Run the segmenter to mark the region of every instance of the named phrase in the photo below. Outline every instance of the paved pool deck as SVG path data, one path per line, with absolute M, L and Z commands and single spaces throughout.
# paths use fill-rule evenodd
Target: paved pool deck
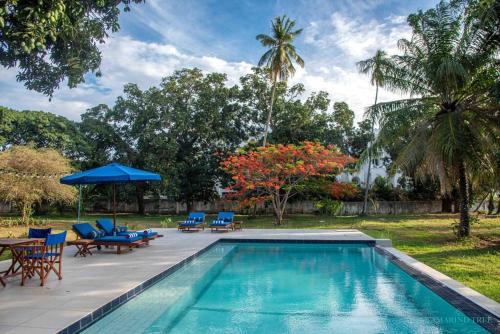
M 98 309 L 154 277 L 159 275 L 180 262 L 194 255 L 220 239 L 321 240 L 347 242 L 376 242 L 376 240 L 357 230 L 343 230 L 251 229 L 227 233 L 211 233 L 207 231 L 192 233 L 182 233 L 174 229 L 154 229 L 165 236 L 150 243 L 152 245 L 118 255 L 112 250 L 95 251 L 93 256 L 83 257 L 73 257 L 76 251 L 75 247 L 66 247 L 63 262 L 63 280 L 57 280 L 55 275 L 51 274 L 45 286 L 40 288 L 38 280 L 33 279 L 24 286 L 20 286 L 20 278 L 8 279 L 6 287 L 0 287 L 0 333 L 6 334 L 21 333 L 39 334 L 57 333 L 91 314 Z M 421 271 L 428 271 L 430 275 L 437 275 L 463 293 L 476 298 L 494 314 L 500 314 L 499 304 L 458 283 L 391 247 L 390 243 L 378 240 L 377 245 L 393 255 L 406 261 L 409 265 L 418 266 Z M 9 261 L 2 261 L 0 265 L 0 271 L 9 265 Z
M 150 278 L 163 272 L 174 265 L 200 251 L 221 238 L 248 239 L 278 239 L 364 241 L 374 239 L 356 230 L 289 230 L 251 229 L 227 233 L 212 233 L 206 230 L 201 232 L 183 233 L 173 229 L 154 229 L 165 236 L 151 242 L 151 245 L 118 255 L 113 250 L 95 251 L 93 256 L 84 257 L 73 257 L 76 251 L 75 247 L 65 247 L 63 263 L 63 279 L 60 281 L 51 273 L 45 286 L 40 288 L 38 280 L 32 279 L 25 286 L 21 286 L 19 277 L 9 279 L 5 288 L 0 287 L 0 333 L 6 334 L 21 333 L 39 334 L 56 333 L 91 313 L 95 310 L 139 285 Z M 6 268 L 10 262 L 4 260 L 0 265 L 0 270 Z

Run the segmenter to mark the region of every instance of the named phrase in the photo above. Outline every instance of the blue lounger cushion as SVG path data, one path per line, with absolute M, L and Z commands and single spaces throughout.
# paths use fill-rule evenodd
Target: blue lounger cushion
M 189 220 L 188 220 L 184 221 L 184 222 L 179 225 L 181 226 L 195 226 L 203 224 L 203 221 Z
M 232 221 L 218 220 L 214 220 L 211 224 L 210 226 L 224 226 L 231 225 L 232 223 Z
M 127 243 L 131 243 L 137 241 L 142 240 L 141 236 L 135 235 L 137 236 L 106 236 L 94 239 L 95 241 L 100 242 L 114 242 Z
M 78 234 L 80 238 L 87 239 L 94 239 L 100 232 L 93 227 L 93 226 L 88 223 L 79 223 L 77 224 L 73 224 L 73 230 Z
M 159 233 L 155 232 L 148 232 L 140 231 L 136 231 L 134 232 L 133 232 L 142 237 L 150 237 L 155 236 Z M 120 232 L 116 234 L 119 236 L 126 236 L 130 234 L 131 232 Z
M 132 233 L 136 233 L 143 238 L 156 236 L 159 233 L 154 232 L 150 229 L 145 230 L 141 231 L 128 231 L 127 226 L 119 226 L 116 228 L 116 236 L 127 236 Z M 100 218 L 96 220 L 97 227 L 104 231 L 106 236 L 111 236 L 115 235 L 113 232 L 114 230 L 113 223 L 111 219 Z
M 218 220 L 222 220 L 226 222 L 233 222 L 234 220 L 234 212 L 230 211 L 222 211 L 218 213 L 217 221 Z
M 150 238 L 155 236 L 158 235 L 158 232 L 153 232 L 149 227 L 147 230 L 130 232 L 117 232 L 116 235 L 125 236 L 130 234 L 131 233 L 138 233 L 136 234 L 143 238 Z
M 114 234 L 114 225 L 112 220 L 110 219 L 105 218 L 101 218 L 96 220 L 96 225 L 97 227 L 105 232 L 107 236 L 113 236 Z M 123 227 L 119 226 L 121 227 L 117 227 L 117 230 L 121 232 L 122 230 L 123 232 Z
M 93 226 L 88 223 L 82 223 L 78 224 L 73 224 L 73 228 L 78 235 L 82 238 L 87 239 L 91 239 L 96 241 L 109 242 L 117 242 L 130 243 L 142 239 L 142 237 L 138 235 L 134 236 L 135 237 L 130 237 L 130 235 L 124 236 L 106 236 L 103 231 L 96 230 Z

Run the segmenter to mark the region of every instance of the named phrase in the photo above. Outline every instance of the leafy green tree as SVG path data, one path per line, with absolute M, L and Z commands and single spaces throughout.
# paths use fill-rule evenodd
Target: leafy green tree
M 384 50 L 377 50 L 374 57 L 361 61 L 357 63 L 358 68 L 361 73 L 370 75 L 370 83 L 376 87 L 374 105 L 377 105 L 379 87 L 384 87 L 385 83 L 385 78 L 392 67 L 392 62 Z M 366 160 L 368 163 L 368 167 L 366 177 L 364 199 L 363 203 L 362 216 L 367 214 L 368 196 L 370 185 L 371 172 L 372 158 L 373 160 L 372 144 L 368 143 L 366 154 Z M 374 133 L 375 119 L 371 118 L 371 133 L 370 137 L 374 137 Z
M 499 134 L 499 101 L 497 93 L 499 85 L 498 68 L 498 43 L 491 43 L 489 25 L 484 23 L 482 14 L 490 10 L 489 6 L 481 6 L 475 1 L 442 1 L 434 9 L 410 15 L 408 21 L 413 31 L 412 38 L 399 40 L 399 46 L 404 54 L 393 57 L 394 67 L 384 78 L 385 85 L 394 91 L 413 95 L 410 98 L 377 104 L 369 109 L 369 115 L 380 122 L 381 128 L 376 145 L 383 146 L 392 140 L 385 128 L 391 118 L 407 117 L 415 129 L 410 141 L 399 155 L 394 164 L 403 168 L 415 169 L 421 173 L 439 176 L 442 189 L 449 189 L 457 183 L 460 197 L 460 220 L 457 233 L 461 237 L 470 235 L 469 200 L 470 173 L 477 173 L 494 164 L 493 159 Z M 408 124 L 400 124 L 408 130 Z
M 0 106 L 0 149 L 4 150 L 13 145 L 31 145 L 37 148 L 52 148 L 57 150 L 65 156 L 76 162 L 81 162 L 90 150 L 89 144 L 79 128 L 78 124 L 64 117 L 41 111 L 18 111 Z
M 371 128 L 372 127 L 372 123 L 369 119 L 365 119 L 365 120 L 358 122 L 357 127 L 354 127 L 350 136 L 349 141 L 349 152 L 353 157 L 359 158 L 366 150 L 371 140 L 373 140 L 373 136 Z
M 0 65 L 10 68 L 15 67 L 19 68 L 17 79 L 25 84 L 27 88 L 51 96 L 63 81 L 67 79 L 69 87 L 73 88 L 84 81 L 84 74 L 90 71 L 99 75 L 98 71 L 101 61 L 101 54 L 97 45 L 104 43 L 109 31 L 115 32 L 119 30 L 119 21 L 120 7 L 125 11 L 130 11 L 129 4 L 143 2 L 143 0 L 87 0 L 83 1 L 71 0 L 49 0 L 27 1 L 5 0 L 0 2 Z
M 304 68 L 304 60 L 298 54 L 293 43 L 295 39 L 302 31 L 302 29 L 294 30 L 297 23 L 284 15 L 281 17 L 276 17 L 272 22 L 272 36 L 261 34 L 257 35 L 256 39 L 261 42 L 262 46 L 270 49 L 263 54 L 258 63 L 260 67 L 265 66 L 269 73 L 269 77 L 272 83 L 272 90 L 269 108 L 263 134 L 263 146 L 266 146 L 268 132 L 270 127 L 277 82 L 281 81 L 286 82 L 290 76 L 295 74 L 294 62 Z
M 340 148 L 343 153 L 351 154 L 350 142 L 356 134 L 353 125 L 354 112 L 343 102 L 334 103 L 332 111 L 328 93 L 320 91 L 304 97 L 305 89 L 301 83 L 289 87 L 282 82 L 276 85 L 276 97 L 274 103 L 272 125 L 273 130 L 268 137 L 268 143 L 296 144 L 308 140 L 318 141 L 324 145 L 332 144 Z M 268 101 L 272 88 L 269 84 L 266 72 L 260 68 L 255 68 L 252 73 L 247 74 L 240 79 L 240 89 L 238 95 L 238 104 L 256 126 L 254 130 L 260 129 L 262 116 L 268 109 Z M 250 138 L 255 134 L 249 134 Z
M 344 152 L 350 154 L 351 152 L 351 139 L 353 135 L 354 128 L 353 127 L 354 117 L 354 113 L 349 107 L 347 103 L 343 102 L 334 102 L 333 107 L 332 118 L 335 125 L 333 131 L 336 138 L 332 142 Z
M 116 132 L 114 127 L 110 124 L 110 109 L 106 104 L 102 104 L 95 107 L 91 108 L 81 115 L 81 121 L 79 125 L 81 131 L 90 144 L 92 142 L 92 149 L 88 151 L 82 164 L 81 169 L 83 170 L 98 167 L 107 163 L 115 159 L 115 154 L 118 154 L 122 150 L 121 139 Z
M 204 76 L 199 69 L 183 69 L 164 79 L 160 87 L 161 94 L 163 97 L 160 115 L 160 124 L 166 126 L 164 134 L 166 140 L 174 145 L 175 155 L 168 158 L 173 160 L 173 165 L 166 168 L 170 181 L 176 190 L 176 197 L 185 201 L 189 208 L 193 200 L 208 200 L 217 195 L 214 191 L 217 184 L 224 185 L 227 176 L 218 168 L 221 160 L 226 155 L 233 151 L 253 133 L 253 123 L 250 115 L 246 114 L 244 108 L 240 108 L 238 101 L 238 87 L 227 87 L 227 78 L 225 74 L 213 73 Z
M 234 151 L 242 142 L 247 140 L 254 126 L 250 117 L 238 103 L 239 88 L 235 87 L 227 87 L 227 75 L 215 73 L 204 75 L 199 69 L 182 69 L 163 79 L 160 86 L 143 91 L 134 84 L 125 85 L 124 95 L 118 98 L 113 108 L 103 105 L 93 108 L 83 115 L 82 125 L 95 141 L 99 149 L 107 159 L 121 161 L 135 167 L 159 171 L 163 176 L 162 190 L 167 192 L 173 198 L 186 202 L 190 210 L 193 200 L 210 200 L 216 196 L 216 185 L 223 185 L 227 177 L 219 168 L 219 163 L 227 153 Z M 145 188 L 141 185 L 135 190 L 140 210 Z
M 305 91 L 303 84 L 297 84 L 283 91 L 275 103 L 273 123 L 273 131 L 269 136 L 269 142 L 286 144 L 293 143 L 297 144 L 306 140 L 312 140 L 320 142 L 323 144 L 331 144 L 333 139 L 332 131 L 334 131 L 333 119 L 331 115 L 328 111 L 329 103 L 328 94 L 324 92 L 315 93 L 308 97 L 304 102 L 300 100 Z

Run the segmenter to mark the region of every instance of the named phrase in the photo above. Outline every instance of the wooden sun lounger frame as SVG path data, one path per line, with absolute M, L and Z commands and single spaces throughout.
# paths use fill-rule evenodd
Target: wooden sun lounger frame
M 217 231 L 229 232 L 230 230 L 234 231 L 235 230 L 235 226 L 234 222 L 230 222 L 232 223 L 224 225 L 210 224 L 209 226 L 211 230 L 211 232 L 219 232 Z
M 185 226 L 182 226 L 180 225 L 186 221 L 177 221 L 177 228 L 179 231 L 186 232 L 190 232 L 201 231 L 205 229 L 205 222 L 202 222 L 201 224 Z
M 124 247 L 128 248 L 129 251 L 140 246 L 148 243 L 148 241 L 142 239 L 132 242 L 128 243 L 122 242 L 104 241 L 92 240 L 92 242 L 86 245 L 80 245 L 84 249 L 80 251 L 86 254 L 90 253 L 89 250 L 93 248 L 97 248 L 101 246 L 108 247 L 112 246 L 116 246 L 116 254 L 122 254 L 121 248 Z M 83 239 L 74 228 L 73 230 L 77 236 L 77 239 Z

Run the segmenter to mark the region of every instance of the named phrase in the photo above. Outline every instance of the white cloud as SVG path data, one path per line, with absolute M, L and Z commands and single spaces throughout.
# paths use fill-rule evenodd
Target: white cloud
M 345 56 L 356 59 L 361 59 L 366 58 L 372 55 L 376 49 L 381 48 L 385 49 L 389 53 L 397 53 L 397 40 L 410 36 L 410 29 L 405 22 L 404 17 L 398 16 L 390 16 L 381 22 L 374 19 L 366 21 L 359 18 L 347 16 L 335 11 L 328 20 L 311 22 L 305 32 L 306 33 L 305 42 L 311 47 L 318 47 L 321 49 L 334 49 Z
M 241 76 L 251 71 L 252 64 L 242 61 L 228 61 L 212 54 L 210 50 L 186 51 L 185 43 L 167 37 L 169 31 L 163 31 L 166 42 L 152 42 L 142 41 L 123 35 L 114 35 L 102 46 L 103 60 L 101 68 L 103 75 L 97 79 L 95 84 L 87 84 L 71 90 L 65 87 L 57 91 L 51 102 L 44 96 L 35 92 L 25 90 L 23 86 L 15 81 L 15 69 L 0 69 L 0 83 L 3 92 L 0 96 L 0 104 L 17 109 L 43 110 L 63 115 L 75 120 L 87 109 L 100 103 L 113 104 L 116 97 L 122 93 L 123 85 L 130 82 L 136 83 L 143 89 L 160 84 L 160 79 L 179 69 L 187 67 L 197 67 L 208 72 L 222 72 L 227 74 L 229 84 L 236 84 Z M 306 61 L 306 69 L 299 69 L 290 83 L 303 82 L 308 92 L 321 90 L 327 91 L 333 101 L 346 101 L 355 112 L 357 121 L 361 119 L 365 108 L 373 103 L 374 91 L 367 77 L 357 73 L 355 62 L 373 55 L 378 48 L 383 48 L 389 53 L 397 52 L 396 45 L 398 39 L 408 36 L 410 32 L 402 16 L 389 16 L 379 21 L 375 19 L 365 20 L 359 17 L 334 12 L 323 20 L 312 21 L 304 31 L 302 54 Z M 379 96 L 381 101 L 400 97 L 382 90 Z M 172 15 L 169 11 L 164 12 L 156 7 L 159 12 L 148 15 Z M 156 26 L 162 24 L 161 20 L 152 20 Z M 183 34 L 188 34 L 190 27 L 188 23 Z M 196 42 L 192 40 L 186 40 L 188 45 Z M 160 31 L 160 25 L 154 29 Z M 196 50 L 198 47 L 188 49 Z
M 91 107 L 101 103 L 112 104 L 116 98 L 122 93 L 123 85 L 130 82 L 138 84 L 143 90 L 159 84 L 162 78 L 183 67 L 197 67 L 207 72 L 222 72 L 228 74 L 228 83 L 232 85 L 237 83 L 240 76 L 250 72 L 252 65 L 244 62 L 229 62 L 216 57 L 190 55 L 181 53 L 173 45 L 143 42 L 124 36 L 114 36 L 102 47 L 103 59 L 101 66 L 103 76 L 98 78 L 95 85 L 87 84 L 81 85 L 74 89 L 62 88 L 55 92 L 53 99 L 49 101 L 47 97 L 35 92 L 26 90 L 21 83 L 15 81 L 16 69 L 0 69 L 1 79 L 3 93 L 0 97 L 0 105 L 21 109 L 42 110 L 62 115 L 74 120 L 79 120 L 81 114 Z
M 325 20 L 311 22 L 308 27 L 304 30 L 307 53 L 306 69 L 299 71 L 292 82 L 303 82 L 306 88 L 310 91 L 324 90 L 328 92 L 333 101 L 346 101 L 355 112 L 357 121 L 361 120 L 365 109 L 374 103 L 374 88 L 370 85 L 368 77 L 358 73 L 355 65 L 357 61 L 368 58 L 374 55 L 377 49 L 383 49 L 389 54 L 398 53 L 397 44 L 398 39 L 409 37 L 411 33 L 410 28 L 406 25 L 404 16 L 390 16 L 380 21 L 373 19 L 367 20 L 360 17 L 346 15 L 339 12 L 334 12 Z M 379 93 L 379 101 L 384 101 L 401 98 L 396 94 L 382 90 Z

